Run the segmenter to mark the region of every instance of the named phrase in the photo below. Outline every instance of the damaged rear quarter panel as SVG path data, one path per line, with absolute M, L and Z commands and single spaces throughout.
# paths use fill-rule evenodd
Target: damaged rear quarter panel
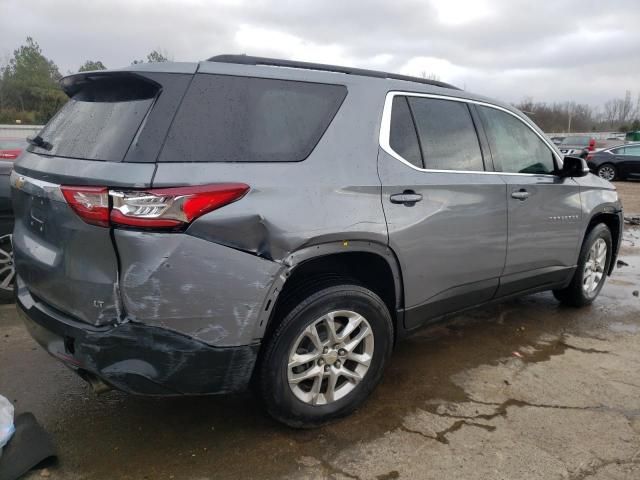
M 115 237 L 121 264 L 120 285 L 124 308 L 129 320 L 169 329 L 186 334 L 213 346 L 228 346 L 247 345 L 252 343 L 257 321 L 268 289 L 280 268 L 280 264 L 243 252 L 185 234 L 175 233 L 152 233 L 116 230 Z
M 264 310 L 277 296 L 277 291 L 291 266 L 286 260 L 294 253 L 312 246 L 333 243 L 343 244 L 345 240 L 387 244 L 387 228 L 381 203 L 381 186 L 377 171 L 378 137 L 379 121 L 386 91 L 385 83 L 375 84 L 355 77 L 339 76 L 341 82 L 347 85 L 349 93 L 333 121 L 309 157 L 299 162 L 246 163 L 242 162 L 159 162 L 153 181 L 153 188 L 225 182 L 241 182 L 250 185 L 250 191 L 241 199 L 198 218 L 184 234 L 159 234 L 116 230 L 115 236 L 121 263 L 121 283 L 123 303 L 128 316 L 136 321 L 171 328 L 216 346 L 246 345 L 260 340 L 266 328 Z

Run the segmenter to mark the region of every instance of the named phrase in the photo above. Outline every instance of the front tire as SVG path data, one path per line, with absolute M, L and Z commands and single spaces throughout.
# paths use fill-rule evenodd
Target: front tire
M 584 240 L 578 260 L 578 264 L 572 280 L 568 287 L 560 290 L 554 290 L 553 294 L 561 303 L 576 307 L 581 307 L 591 304 L 599 294 L 605 282 L 612 256 L 612 237 L 609 229 L 605 224 L 599 223 L 588 234 Z
M 617 177 L 617 171 L 615 166 L 609 163 L 607 163 L 602 165 L 597 168 L 596 172 L 599 177 L 604 179 L 608 181 L 614 181 Z
M 364 402 L 381 379 L 384 368 L 391 354 L 393 343 L 393 326 L 387 306 L 375 293 L 361 286 L 350 284 L 344 284 L 322 288 L 317 292 L 300 299 L 296 306 L 288 313 L 264 346 L 265 352 L 259 367 L 259 389 L 269 414 L 277 420 L 294 428 L 305 428 L 316 427 L 351 413 Z

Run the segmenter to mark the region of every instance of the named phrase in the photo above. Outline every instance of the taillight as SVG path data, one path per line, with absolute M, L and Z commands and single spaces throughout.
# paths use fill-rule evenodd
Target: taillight
M 61 189 L 63 195 L 69 205 L 86 223 L 105 227 L 109 226 L 109 200 L 108 189 L 105 187 L 88 187 L 62 186 Z
M 72 200 L 78 202 L 77 196 L 70 199 L 69 194 L 65 193 L 65 197 L 75 211 L 88 223 L 104 226 L 108 225 L 156 229 L 175 229 L 186 225 L 205 214 L 242 198 L 249 189 L 248 185 L 240 183 L 225 183 L 212 185 L 185 187 L 179 187 L 152 189 L 142 191 L 130 190 L 114 190 L 100 189 L 100 193 L 105 195 L 106 201 L 106 223 L 98 223 L 89 220 L 86 210 L 82 210 L 72 205 Z M 87 195 L 90 187 L 62 187 L 63 192 L 78 192 Z M 109 196 L 112 202 L 111 209 L 108 208 Z

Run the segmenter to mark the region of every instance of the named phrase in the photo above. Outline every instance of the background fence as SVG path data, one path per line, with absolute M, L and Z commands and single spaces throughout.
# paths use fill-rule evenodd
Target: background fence
M 41 125 L 16 125 L 12 124 L 10 125 L 0 125 L 0 138 L 26 138 L 26 137 L 35 135 L 44 127 Z

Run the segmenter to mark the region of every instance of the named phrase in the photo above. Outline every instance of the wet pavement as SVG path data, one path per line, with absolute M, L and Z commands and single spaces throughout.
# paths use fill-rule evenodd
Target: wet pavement
M 50 478 L 132 479 L 277 478 L 392 479 L 396 478 L 473 479 L 640 479 L 640 298 L 634 295 L 640 288 L 640 230 L 626 230 L 620 264 L 593 306 L 578 310 L 559 306 L 549 292 L 471 311 L 425 330 L 398 345 L 380 386 L 362 409 L 349 418 L 317 430 L 295 431 L 277 424 L 265 415 L 258 401 L 251 396 L 157 399 L 135 398 L 115 391 L 96 397 L 80 379 L 42 351 L 28 335 L 10 305 L 0 310 L 0 392 L 15 403 L 17 413 L 31 410 L 56 439 L 61 461 L 49 469 Z M 38 470 L 30 478 L 40 478 Z

